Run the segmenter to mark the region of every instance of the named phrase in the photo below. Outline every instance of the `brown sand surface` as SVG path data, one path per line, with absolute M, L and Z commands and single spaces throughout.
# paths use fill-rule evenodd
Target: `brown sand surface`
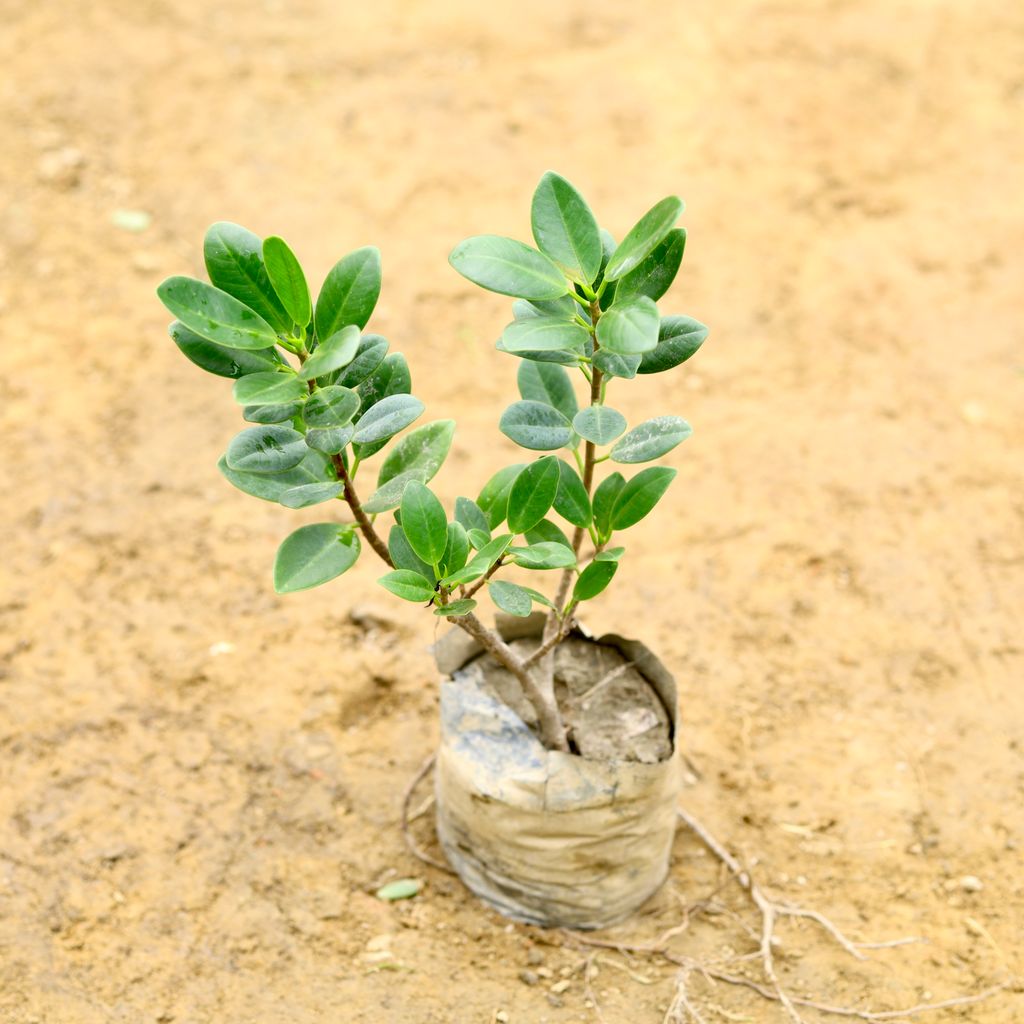
M 203 228 L 222 218 L 289 238 L 318 280 L 340 253 L 369 242 L 384 249 L 386 286 L 373 324 L 407 355 L 430 417 L 455 415 L 461 432 L 436 487 L 446 501 L 476 487 L 515 450 L 495 430 L 516 366 L 491 348 L 508 306 L 462 281 L 445 263 L 452 243 L 477 231 L 528 235 L 528 198 L 541 171 L 553 166 L 576 182 L 617 236 L 660 195 L 684 195 L 689 242 L 683 271 L 661 308 L 710 323 L 713 335 L 684 371 L 623 386 L 616 404 L 633 420 L 658 411 L 686 415 L 696 433 L 668 459 L 680 472 L 662 512 L 634 529 L 613 594 L 594 602 L 587 623 L 641 634 L 679 676 L 686 748 L 698 771 L 685 801 L 778 894 L 825 910 L 861 939 L 927 938 L 858 963 L 826 945 L 809 921 L 785 924 L 778 953 L 791 990 L 884 1009 L 976 991 L 1024 968 L 1024 494 L 1024 289 L 1024 8 L 1004 0 L 901 0 L 470 4 L 159 0 L 0 4 L 0 310 L 3 556 L 0 560 L 0 1020 L 8 1024 L 393 1022 L 397 1024 L 564 1024 L 604 1019 L 612 1024 L 659 1024 L 675 988 L 672 968 L 608 953 L 585 994 L 578 953 L 563 937 L 507 924 L 446 876 L 410 858 L 396 826 L 401 789 L 436 741 L 436 676 L 426 652 L 436 621 L 378 591 L 371 557 L 331 587 L 278 598 L 268 575 L 277 541 L 320 511 L 291 512 L 233 491 L 214 466 L 239 422 L 225 383 L 191 368 L 168 341 L 153 287 L 168 273 L 198 273 Z M 649 942 L 696 900 L 747 909 L 691 835 L 679 833 L 671 882 L 620 935 Z M 783 1021 L 780 1011 L 751 993 L 690 978 L 695 1003 L 708 1021 Z M 715 909 L 694 915 L 676 948 L 705 957 L 753 948 L 734 918 Z M 1007 991 L 980 1005 L 923 1018 L 996 1024 L 1024 1020 L 1024 997 Z M 383 879 L 412 875 L 426 883 L 416 900 L 388 906 L 371 895 Z M 148 213 L 144 231 L 117 226 L 117 210 Z

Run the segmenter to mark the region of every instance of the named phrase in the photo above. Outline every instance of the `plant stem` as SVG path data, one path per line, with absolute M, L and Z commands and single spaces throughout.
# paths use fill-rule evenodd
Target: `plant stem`
M 519 682 L 525 695 L 537 713 L 541 741 L 547 749 L 569 752 L 565 731 L 553 694 L 548 695 L 543 692 L 522 659 L 493 631 L 487 628 L 471 613 L 464 616 L 453 617 L 452 621 L 479 642 L 487 652 L 508 669 Z
M 382 560 L 386 562 L 389 567 L 394 567 L 387 545 L 377 533 L 371 521 L 363 509 L 341 454 L 332 455 L 332 461 L 338 476 L 344 487 L 344 496 L 366 540 Z
M 483 577 L 467 588 L 465 588 L 461 596 L 465 598 L 471 598 L 483 587 L 500 567 L 504 564 L 502 556 L 491 566 Z

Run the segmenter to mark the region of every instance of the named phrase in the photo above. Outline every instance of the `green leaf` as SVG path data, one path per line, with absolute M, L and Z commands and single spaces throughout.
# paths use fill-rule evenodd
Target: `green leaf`
M 541 252 L 560 265 L 576 280 L 590 284 L 596 277 L 601 266 L 602 248 L 598 225 L 587 203 L 575 188 L 563 177 L 549 171 L 542 177 L 533 197 L 531 211 L 532 233 Z
M 619 355 L 607 350 L 602 349 L 593 354 L 593 365 L 602 371 L 605 376 L 631 379 L 635 377 L 642 360 L 643 356 L 639 355 Z
M 671 450 L 691 435 L 692 429 L 687 421 L 677 416 L 662 416 L 645 421 L 631 430 L 615 444 L 610 453 L 611 458 L 614 462 L 629 464 L 647 462 L 657 458 Z
M 485 514 L 475 502 L 465 497 L 457 497 L 455 505 L 455 513 L 456 521 L 460 522 L 469 534 L 473 531 L 478 531 L 485 536 L 486 540 L 490 540 L 490 525 Z
M 610 561 L 615 562 L 619 561 L 625 552 L 625 548 L 620 546 L 596 553 L 594 557 L 594 561 Z
M 557 299 L 569 292 L 569 285 L 560 269 L 547 257 L 523 243 L 510 238 L 492 235 L 481 235 L 468 238 L 459 243 L 449 255 L 449 262 L 455 270 L 472 282 L 491 291 L 531 300 Z
M 259 236 L 236 224 L 229 222 L 217 222 L 207 230 L 204 241 L 204 261 L 210 280 L 214 286 L 232 296 L 245 306 L 254 311 L 276 331 L 289 332 L 293 323 L 271 284 L 262 253 L 263 244 Z
M 601 347 L 619 355 L 634 355 L 653 350 L 657 346 L 660 320 L 657 308 L 654 301 L 644 295 L 614 305 L 602 315 L 597 324 L 597 339 Z
M 382 277 L 380 251 L 374 247 L 363 247 L 345 256 L 337 262 L 328 274 L 317 298 L 314 319 L 317 337 L 327 339 L 346 326 L 356 324 L 361 330 L 369 320 L 380 294 Z
M 571 542 L 564 532 L 554 523 L 547 519 L 544 519 L 523 533 L 528 545 L 533 545 L 541 543 L 555 543 L 567 547 L 572 547 Z
M 338 497 L 343 491 L 343 484 L 336 481 L 305 484 L 291 488 L 283 493 L 279 500 L 281 505 L 293 509 L 300 509 L 324 502 Z
M 510 489 L 507 516 L 509 529 L 515 534 L 524 533 L 542 520 L 553 503 L 558 486 L 559 476 L 558 460 L 549 455 L 526 466 L 515 479 Z
M 533 600 L 528 590 L 516 584 L 502 581 L 488 582 L 488 592 L 495 605 L 500 609 L 508 614 L 519 617 L 525 617 L 529 615 L 532 609 Z
M 307 426 L 315 428 L 333 428 L 344 427 L 350 423 L 359 406 L 359 396 L 354 390 L 337 385 L 333 385 L 315 390 L 309 397 L 303 411 L 303 417 Z
M 309 589 L 329 581 L 342 574 L 356 562 L 360 552 L 360 539 L 354 531 L 334 523 L 323 523 L 301 527 L 286 538 L 278 550 L 274 567 L 274 586 L 277 593 L 289 593 Z
M 612 527 L 616 530 L 627 528 L 642 520 L 653 508 L 665 492 L 676 474 L 676 470 L 665 467 L 650 467 L 642 471 L 627 482 L 616 499 L 611 516 Z
M 589 332 L 585 327 L 576 322 L 555 317 L 539 316 L 527 319 L 515 320 L 505 328 L 501 339 L 503 350 L 515 354 L 523 352 L 554 352 L 578 350 L 581 354 L 589 338 Z
M 496 528 L 506 519 L 509 494 L 513 482 L 525 464 L 513 464 L 500 470 L 493 475 L 484 486 L 479 495 L 476 503 L 487 518 L 490 531 Z
M 226 455 L 227 466 L 234 470 L 253 473 L 274 473 L 289 469 L 303 461 L 308 450 L 303 435 L 292 428 L 279 425 L 263 425 L 242 430 L 230 443 Z
M 599 561 L 595 560 L 584 569 L 576 581 L 573 592 L 573 599 L 578 601 L 589 600 L 601 593 L 608 585 L 618 569 L 618 561 Z
M 186 327 L 206 340 L 233 349 L 258 350 L 272 347 L 278 341 L 275 331 L 261 316 L 226 292 L 203 282 L 183 276 L 176 276 L 167 279 L 158 286 L 157 293 L 162 302 Z
M 406 486 L 412 479 L 424 483 L 422 471 L 414 469 L 393 477 L 375 491 L 362 503 L 364 511 L 370 514 L 376 514 L 394 509 L 399 506 Z
M 470 544 L 467 533 L 463 526 L 456 521 L 448 524 L 446 546 L 440 562 L 441 571 L 443 575 L 448 575 L 457 571 L 465 566 L 468 560 L 470 551 Z
M 312 309 L 310 293 L 303 271 L 296 257 L 284 240 L 276 236 L 272 236 L 264 240 L 262 249 L 263 257 L 270 283 L 292 321 L 301 328 L 307 327 L 312 317 Z
M 538 401 L 550 405 L 571 420 L 578 410 L 578 404 L 574 389 L 568 373 L 561 365 L 522 361 L 517 374 L 517 382 L 519 393 L 524 400 Z
M 574 351 L 523 351 L 511 352 L 505 348 L 503 340 L 499 339 L 495 346 L 498 351 L 507 353 L 523 360 L 555 364 L 566 366 L 580 366 L 582 352 Z
M 351 440 L 355 429 L 354 425 L 350 423 L 340 427 L 314 428 L 307 429 L 305 437 L 307 445 L 312 449 L 332 455 L 340 453 Z
M 284 405 L 258 406 L 245 406 L 242 411 L 243 419 L 248 422 L 263 424 L 289 422 L 302 411 L 303 403 L 297 402 Z
M 388 540 L 388 549 L 396 569 L 410 570 L 429 580 L 434 580 L 434 569 L 417 556 L 411 547 L 401 527 L 397 524 L 391 527 Z
M 443 506 L 433 493 L 423 484 L 415 480 L 410 480 L 405 487 L 401 501 L 401 525 L 415 553 L 430 565 L 437 565 L 444 554 L 447 544 L 447 521 Z
M 205 339 L 188 328 L 179 321 L 175 321 L 168 327 L 168 333 L 180 351 L 193 363 L 209 373 L 223 377 L 237 379 L 249 374 L 271 371 L 283 363 L 275 348 L 263 348 L 255 350 L 228 348 Z
M 371 375 L 383 361 L 388 351 L 389 343 L 381 335 L 367 334 L 361 337 L 356 355 L 340 373 L 334 383 L 346 387 L 355 388 Z
M 226 457 L 222 456 L 218 463 L 218 468 L 227 480 L 240 490 L 253 496 L 272 502 L 279 502 L 282 495 L 290 489 L 306 484 L 335 481 L 334 470 L 329 460 L 321 453 L 310 450 L 299 464 L 289 469 L 272 474 L 237 471 L 230 468 L 227 464 Z
M 612 532 L 612 513 L 615 503 L 625 484 L 625 477 L 617 471 L 610 474 L 595 490 L 593 496 L 593 520 L 600 537 L 607 538 Z
M 585 528 L 590 525 L 592 520 L 591 505 L 586 490 L 580 477 L 576 470 L 563 460 L 559 460 L 559 483 L 553 504 L 556 512 L 572 525 Z
M 466 530 L 472 547 L 478 551 L 482 549 L 486 544 L 490 542 L 490 532 L 476 528 Z
M 398 394 L 383 399 L 371 408 L 359 419 L 353 441 L 360 443 L 368 443 L 388 438 L 399 432 L 418 418 L 424 410 L 425 406 L 419 399 L 410 395 Z
M 543 542 L 525 547 L 514 547 L 508 548 L 514 563 L 522 567 L 532 569 L 546 569 L 567 568 L 576 565 L 576 557 L 571 548 L 566 547 L 559 543 Z
M 478 604 L 474 599 L 465 598 L 450 602 L 448 605 L 440 606 L 435 608 L 434 614 L 438 616 L 449 617 L 462 617 L 472 612 Z
M 573 428 L 581 437 L 598 445 L 609 444 L 622 434 L 627 424 L 625 417 L 617 411 L 606 406 L 592 405 L 581 410 L 573 419 L 572 424 Z
M 308 381 L 329 374 L 350 364 L 355 356 L 360 344 L 360 331 L 356 325 L 349 325 L 320 343 L 315 350 L 306 360 L 299 372 L 299 378 Z
M 274 371 L 249 374 L 236 380 L 233 389 L 234 400 L 241 405 L 250 405 L 273 406 L 288 405 L 304 400 L 308 394 L 308 387 L 290 370 L 286 372 Z
M 686 230 L 681 228 L 675 228 L 659 243 L 641 263 L 617 282 L 616 302 L 630 298 L 645 295 L 655 301 L 661 298 L 671 285 L 675 278 L 682 260 L 686 241 Z
M 378 474 L 378 488 L 402 473 L 417 471 L 422 482 L 426 483 L 436 475 L 448 454 L 454 436 L 455 420 L 441 420 L 426 424 L 412 431 L 400 440 L 384 459 Z
M 499 424 L 501 432 L 522 447 L 532 450 L 548 451 L 567 446 L 572 438 L 572 428 L 570 422 L 562 413 L 548 405 L 534 401 L 522 401 L 511 404 L 502 414 Z
M 659 202 L 646 213 L 629 232 L 615 250 L 605 269 L 604 278 L 608 282 L 615 281 L 637 267 L 644 259 L 666 236 L 684 209 L 682 200 L 672 195 Z
M 403 600 L 417 603 L 428 602 L 434 598 L 435 594 L 434 584 L 416 572 L 404 569 L 400 569 L 388 573 L 376 581 L 387 590 Z
M 375 894 L 377 898 L 386 901 L 391 901 L 407 899 L 413 897 L 419 893 L 422 887 L 420 880 L 406 878 L 397 880 L 386 884 L 377 890 Z
M 358 390 L 361 399 L 360 413 L 364 413 L 383 398 L 393 394 L 409 394 L 411 387 L 411 375 L 405 357 L 399 352 L 387 356 L 373 372 L 359 385 Z
M 691 357 L 700 347 L 708 335 L 708 328 L 697 320 L 684 316 L 671 316 L 663 319 L 660 326 L 658 343 L 655 349 L 644 354 L 638 370 L 643 374 L 662 372 L 681 364 Z
M 482 547 L 468 564 L 481 569 L 481 575 L 485 572 L 504 555 L 513 539 L 513 534 L 507 533 L 494 538 Z
M 607 266 L 616 248 L 616 243 L 612 235 L 605 229 L 601 228 L 600 232 L 602 243 L 602 263 L 601 270 L 594 284 L 595 288 L 603 287 L 603 293 L 600 300 L 600 308 L 604 310 L 610 307 L 614 300 L 618 282 L 604 282 L 604 277 Z

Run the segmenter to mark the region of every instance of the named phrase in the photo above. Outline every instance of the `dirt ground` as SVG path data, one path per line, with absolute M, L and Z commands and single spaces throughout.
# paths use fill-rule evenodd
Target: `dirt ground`
M 711 324 L 711 339 L 682 373 L 640 379 L 615 401 L 628 415 L 680 412 L 696 434 L 669 458 L 680 474 L 661 512 L 633 531 L 614 595 L 594 602 L 588 623 L 642 634 L 679 676 L 686 748 L 697 770 L 685 801 L 777 894 L 821 909 L 861 939 L 926 938 L 855 963 L 801 921 L 785 925 L 778 955 L 791 990 L 881 1010 L 978 991 L 1024 969 L 1023 429 L 1024 10 L 1007 0 L 576 4 L 372 3 L 45 0 L 5 5 L 0 45 L 0 287 L 3 559 L 0 572 L 0 1019 L 6 1024 L 377 1022 L 451 1024 L 659 1024 L 675 990 L 673 968 L 609 952 L 585 994 L 578 952 L 565 937 L 505 923 L 445 875 L 410 858 L 396 826 L 402 788 L 436 741 L 436 676 L 427 653 L 435 621 L 377 590 L 371 556 L 330 588 L 277 598 L 269 571 L 278 540 L 321 511 L 290 512 L 232 490 L 214 464 L 240 423 L 224 382 L 190 367 L 169 342 L 153 287 L 168 273 L 198 273 L 203 228 L 221 218 L 289 238 L 318 279 L 341 253 L 372 241 L 384 250 L 386 286 L 374 323 L 408 357 L 429 417 L 457 416 L 457 447 L 435 484 L 445 499 L 475 488 L 514 450 L 495 430 L 516 366 L 491 348 L 508 305 L 467 285 L 445 263 L 452 243 L 481 230 L 527 236 L 529 194 L 548 166 L 572 178 L 619 237 L 646 206 L 671 191 L 687 199 L 688 255 L 663 308 Z M 648 942 L 710 894 L 736 912 L 747 909 L 693 837 L 680 832 L 670 884 L 618 935 Z M 782 1013 L 752 993 L 690 979 L 706 1021 L 782 1021 Z M 753 947 L 736 918 L 714 907 L 674 940 L 676 949 L 705 957 Z M 1009 990 L 980 1005 L 929 1014 L 927 1021 L 1024 1022 L 1024 997 Z M 417 899 L 390 906 L 372 896 L 381 881 L 406 875 L 426 882 Z

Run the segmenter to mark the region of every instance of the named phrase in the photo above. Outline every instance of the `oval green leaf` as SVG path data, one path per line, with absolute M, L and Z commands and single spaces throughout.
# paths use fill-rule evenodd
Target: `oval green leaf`
M 514 321 L 505 328 L 501 340 L 504 351 L 516 354 L 523 352 L 555 352 L 577 350 L 582 353 L 590 336 L 588 330 L 579 323 L 555 317 L 539 316 Z
M 407 899 L 416 896 L 423 886 L 419 880 L 409 878 L 396 880 L 386 884 L 377 890 L 375 894 L 377 898 L 386 901 L 391 901 Z
M 466 530 L 472 540 L 471 532 L 476 531 L 486 537 L 485 544 L 490 538 L 490 525 L 484 513 L 477 503 L 465 497 L 457 497 L 455 505 L 455 513 L 456 521 L 460 522 Z M 473 547 L 479 547 L 475 543 Z
M 343 484 L 337 481 L 304 484 L 286 490 L 279 499 L 280 504 L 291 509 L 300 509 L 337 498 L 343 491 Z
M 419 603 L 431 601 L 435 595 L 434 584 L 416 572 L 408 569 L 397 569 L 378 579 L 378 583 L 394 595 L 404 600 Z
M 233 386 L 233 396 L 235 401 L 242 405 L 276 406 L 289 405 L 304 400 L 308 394 L 308 389 L 305 383 L 296 376 L 292 370 L 286 372 L 276 371 L 255 373 L 239 378 Z
M 486 482 L 477 499 L 477 504 L 486 517 L 490 531 L 496 528 L 506 519 L 509 493 L 515 479 L 525 464 L 513 464 L 498 471 Z
M 573 599 L 577 601 L 589 600 L 601 593 L 608 585 L 618 569 L 618 562 L 613 560 L 596 561 L 596 559 L 584 569 L 576 581 L 573 592 Z
M 561 528 L 548 519 L 543 519 L 529 530 L 525 531 L 524 536 L 528 545 L 534 545 L 540 543 L 555 543 L 565 547 L 571 547 L 572 543 Z
M 521 242 L 505 237 L 493 235 L 481 235 L 468 238 L 459 243 L 449 255 L 449 262 L 455 270 L 472 282 L 491 291 L 531 300 L 557 299 L 569 292 L 569 285 L 564 275 L 548 257 Z
M 323 523 L 301 527 L 286 538 L 278 550 L 274 567 L 274 586 L 277 593 L 290 593 L 309 589 L 327 582 L 342 574 L 356 562 L 360 551 L 360 539 L 354 531 L 333 523 Z
M 384 459 L 378 475 L 378 488 L 400 474 L 412 471 L 417 472 L 422 482 L 426 483 L 436 475 L 448 454 L 454 436 L 455 420 L 441 420 L 426 424 L 412 431 L 400 440 Z
M 612 511 L 618 497 L 625 485 L 625 477 L 617 471 L 610 474 L 596 489 L 593 496 L 593 520 L 600 537 L 606 538 L 612 533 Z
M 532 450 L 547 451 L 558 449 L 569 444 L 573 435 L 571 423 L 562 413 L 548 405 L 535 401 L 520 401 L 509 406 L 502 415 L 498 425 L 501 432 L 522 447 Z
M 674 416 L 663 416 L 647 420 L 631 430 L 616 443 L 610 453 L 611 459 L 617 463 L 631 464 L 647 462 L 664 455 L 690 436 L 692 432 L 690 424 L 684 419 Z
M 309 451 L 299 464 L 289 469 L 273 473 L 258 473 L 233 470 L 228 466 L 226 457 L 222 456 L 218 463 L 218 469 L 231 484 L 245 493 L 272 502 L 279 502 L 282 495 L 288 490 L 304 484 L 334 481 L 334 469 L 329 459 L 319 452 Z
M 682 200 L 672 195 L 662 200 L 649 210 L 628 233 L 612 254 L 604 271 L 604 280 L 612 282 L 633 270 L 666 237 L 685 207 Z
M 553 505 L 556 512 L 572 525 L 584 528 L 590 525 L 592 520 L 591 504 L 581 478 L 576 470 L 563 460 L 559 460 L 559 483 Z
M 223 347 L 200 336 L 179 321 L 175 321 L 168 327 L 168 333 L 180 351 L 193 363 L 209 373 L 223 377 L 237 379 L 249 374 L 271 371 L 283 363 L 275 348 L 265 348 L 250 350 Z
M 572 549 L 559 543 L 549 542 L 543 542 L 525 547 L 511 547 L 509 551 L 515 564 L 525 568 L 540 570 L 563 568 L 568 568 L 576 565 L 576 557 Z
M 598 225 L 587 203 L 573 185 L 556 173 L 549 171 L 542 178 L 533 196 L 531 208 L 531 221 L 533 236 L 541 252 L 560 265 L 577 281 L 589 284 L 596 278 L 601 266 L 602 248 Z
M 243 419 L 248 422 L 264 424 L 288 422 L 301 413 L 303 403 L 295 402 L 284 405 L 258 406 L 245 406 L 242 411 Z
M 686 231 L 682 228 L 673 228 L 642 262 L 618 281 L 616 291 L 616 302 L 623 301 L 629 298 L 645 295 L 655 301 L 661 298 L 671 285 L 679 269 L 684 252 L 686 240 Z
M 522 361 L 517 374 L 517 384 L 520 395 L 524 400 L 537 401 L 550 405 L 571 421 L 578 410 L 577 398 L 569 375 L 563 366 L 551 363 L 542 363 Z
M 654 301 L 644 295 L 614 305 L 602 315 L 597 324 L 597 339 L 602 349 L 606 349 L 613 353 L 626 356 L 639 354 L 656 349 L 661 319 Z
M 433 568 L 427 564 L 415 554 L 400 526 L 396 524 L 391 529 L 389 533 L 388 544 L 389 553 L 396 568 L 412 571 L 429 580 L 434 580 Z
M 350 364 L 356 355 L 360 345 L 360 331 L 357 325 L 348 325 L 319 344 L 316 349 L 306 360 L 299 372 L 300 378 L 307 381 L 329 374 Z
M 273 346 L 278 341 L 274 328 L 256 312 L 226 292 L 206 283 L 183 276 L 176 276 L 167 279 L 158 286 L 157 293 L 164 305 L 187 327 L 202 338 L 228 348 L 258 350 Z
M 423 561 L 432 566 L 439 564 L 447 545 L 447 520 L 444 509 L 437 497 L 423 484 L 416 480 L 411 480 L 406 484 L 401 501 L 401 526 L 413 550 Z
M 314 428 L 307 429 L 305 437 L 307 445 L 311 448 L 324 453 L 332 455 L 339 454 L 351 440 L 355 429 L 354 425 L 350 423 L 340 427 Z
M 435 608 L 434 615 L 451 618 L 456 617 L 461 617 L 469 614 L 475 609 L 477 602 L 473 599 L 467 598 L 463 598 Z
M 411 395 L 398 394 L 383 399 L 371 408 L 359 419 L 353 439 L 358 443 L 367 443 L 389 438 L 403 429 L 417 419 L 425 409 L 423 402 Z
M 527 465 L 514 480 L 509 493 L 507 519 L 509 528 L 514 534 L 524 533 L 541 521 L 551 507 L 557 491 L 559 479 L 558 460 L 552 456 L 547 456 Z
M 325 279 L 316 302 L 314 319 L 317 337 L 327 339 L 346 326 L 355 325 L 362 329 L 368 321 L 375 307 L 381 290 L 382 272 L 380 251 L 375 247 L 367 246 L 348 254 L 336 263 Z
M 643 357 L 639 355 L 621 355 L 602 349 L 593 354 L 593 365 L 602 371 L 605 376 L 631 379 L 635 377 Z
M 611 525 L 614 530 L 624 529 L 636 524 L 650 512 L 665 492 L 676 475 L 676 469 L 664 467 L 651 467 L 640 472 L 626 483 L 617 497 L 611 515 Z
M 579 411 L 572 421 L 573 430 L 586 440 L 598 445 L 607 445 L 620 436 L 626 428 L 627 422 L 622 414 L 608 406 L 592 405 Z
M 366 334 L 361 337 L 356 354 L 349 364 L 342 369 L 334 383 L 351 388 L 355 388 L 373 374 L 386 357 L 389 345 L 386 339 L 377 334 Z
M 697 320 L 684 316 L 670 316 L 663 319 L 660 326 L 658 343 L 655 349 L 644 354 L 638 372 L 644 374 L 661 372 L 673 368 L 689 359 L 700 347 L 708 335 L 708 328 Z
M 508 614 L 518 617 L 525 617 L 529 615 L 532 609 L 533 600 L 528 589 L 510 582 L 498 581 L 488 582 L 488 592 L 495 605 L 500 609 Z
M 292 428 L 279 425 L 266 425 L 245 429 L 231 441 L 225 456 L 229 469 L 252 473 L 275 473 L 292 468 L 302 462 L 308 451 L 303 435 Z
M 447 540 L 445 550 L 440 563 L 442 575 L 448 575 L 457 571 L 465 566 L 468 560 L 470 552 L 470 544 L 466 530 L 458 521 L 448 523 L 447 530 Z
M 354 390 L 337 385 L 332 385 L 315 391 L 309 396 L 302 413 L 307 426 L 315 428 L 332 428 L 343 427 L 350 423 L 359 406 L 359 396 Z
M 271 236 L 264 240 L 262 249 L 263 257 L 270 283 L 292 321 L 301 328 L 306 328 L 312 317 L 312 306 L 309 288 L 300 264 L 289 246 L 279 236 Z

